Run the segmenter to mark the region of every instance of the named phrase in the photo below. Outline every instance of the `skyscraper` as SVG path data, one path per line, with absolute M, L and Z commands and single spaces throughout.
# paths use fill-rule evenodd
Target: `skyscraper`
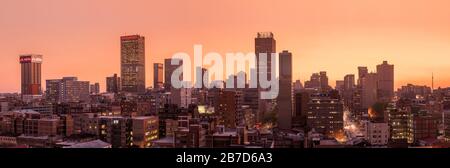
M 272 71 L 272 66 L 271 57 L 272 53 L 276 55 L 276 41 L 272 32 L 258 32 L 255 41 L 256 66 L 256 72 L 257 76 L 256 76 L 258 92 L 258 112 L 261 113 L 257 115 L 258 117 L 258 121 L 262 121 L 263 118 L 266 112 L 272 107 L 273 103 L 269 100 L 260 100 L 261 96 L 261 92 L 266 90 L 268 89 L 262 89 L 260 86 L 260 76 L 266 76 L 267 80 L 271 80 L 272 78 L 271 69 Z M 263 61 L 266 63 L 266 67 L 260 67 L 260 61 Z M 261 55 L 264 55 L 262 54 L 266 54 L 266 59 L 262 60 Z
M 259 84 L 259 76 L 262 75 L 266 75 L 268 80 L 271 80 L 272 76 L 271 71 L 271 64 L 272 66 L 271 59 L 271 55 L 272 53 L 276 54 L 276 41 L 272 32 L 260 32 L 256 34 L 258 35 L 255 39 L 255 47 L 256 61 L 258 88 L 260 87 Z M 267 54 L 266 60 L 263 60 L 267 62 L 266 67 L 261 67 L 260 69 L 260 61 L 259 63 L 260 58 L 260 54 Z M 267 70 L 266 71 L 267 74 L 260 74 L 263 73 L 263 70 Z
M 165 59 L 164 64 L 164 85 L 165 89 L 170 89 L 172 87 L 171 80 L 172 73 L 179 67 L 182 66 L 183 63 L 181 59 L 180 64 L 181 65 L 172 65 L 171 63 L 172 59 Z M 180 80 L 183 80 L 182 75 L 180 75 Z
M 164 87 L 163 86 L 163 81 L 164 83 L 163 79 L 164 75 L 163 77 L 163 64 L 159 63 L 154 63 L 153 70 L 154 70 L 153 75 L 154 73 L 153 80 L 153 84 L 154 82 L 153 87 L 157 89 Z
M 322 90 L 326 90 L 330 89 L 328 78 L 326 71 L 322 71 L 318 74 L 320 74 L 320 85 Z
M 293 97 L 292 96 L 292 53 L 289 53 L 291 52 L 285 50 L 279 54 L 279 69 L 280 67 L 279 76 L 280 90 L 277 98 L 278 100 L 278 124 L 279 128 L 284 129 L 291 129 L 293 103 L 292 102 Z
M 29 55 L 21 55 L 20 57 L 21 69 L 21 92 L 23 96 L 28 95 L 39 95 L 42 93 L 41 86 L 41 73 L 42 55 L 39 55 L 31 54 Z
M 360 79 L 361 81 L 361 77 L 362 78 L 366 75 L 368 74 L 368 68 L 366 67 L 361 66 L 359 67 L 358 68 L 358 85 L 362 84 L 361 83 Z
M 383 63 L 379 65 L 377 65 L 378 83 L 378 99 L 383 102 L 389 102 L 390 100 L 394 95 L 394 65 L 390 65 L 387 61 L 383 61 Z
M 133 35 L 129 36 L 121 36 L 121 69 L 122 87 L 122 91 L 127 92 L 136 93 L 140 93 L 145 92 L 145 37 L 138 35 Z
M 377 94 L 378 96 L 377 87 L 377 81 L 378 77 L 377 73 L 369 73 L 360 79 L 362 91 L 362 98 L 361 96 L 362 102 L 362 107 L 365 109 L 369 108 L 374 105 L 377 101 Z
M 355 84 L 355 75 L 351 74 L 349 74 L 344 77 L 344 85 L 342 94 L 341 94 L 344 101 L 345 106 L 349 108 L 352 112 L 354 110 L 354 106 L 355 102 L 353 101 L 354 97 L 358 90 Z
M 348 74 L 350 75 L 346 75 L 344 78 L 344 90 L 348 91 L 354 89 L 355 87 L 355 76 L 352 74 Z
M 117 76 L 117 74 L 112 75 L 114 76 L 108 77 L 106 79 L 106 87 L 107 87 L 106 91 L 109 93 L 116 93 L 120 92 L 121 86 L 121 81 L 120 77 Z

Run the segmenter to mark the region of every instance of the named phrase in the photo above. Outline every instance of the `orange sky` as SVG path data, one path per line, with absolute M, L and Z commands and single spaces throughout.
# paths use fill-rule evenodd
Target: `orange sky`
M 431 72 L 435 72 L 435 86 L 450 86 L 450 44 L 450 1 L 446 0 L 279 0 L 159 0 L 34 0 L 2 0 L 0 7 L 0 92 L 18 92 L 20 88 L 20 66 L 18 62 L 18 55 L 28 53 L 36 53 L 44 55 L 43 79 L 60 78 L 64 76 L 77 76 L 81 80 L 101 83 L 101 89 L 105 90 L 105 77 L 116 73 L 120 74 L 120 55 L 119 36 L 129 34 L 139 34 L 146 37 L 147 79 L 147 87 L 152 85 L 152 64 L 181 51 L 191 53 L 195 44 L 203 44 L 204 51 L 231 52 L 254 52 L 254 38 L 257 31 L 272 31 L 275 35 L 278 51 L 288 49 L 293 53 L 294 67 L 294 79 L 306 80 L 311 73 L 323 70 L 328 71 L 331 85 L 346 74 L 357 72 L 357 66 L 366 65 L 373 71 L 376 65 L 386 60 L 395 65 L 396 87 L 409 83 L 431 85 Z

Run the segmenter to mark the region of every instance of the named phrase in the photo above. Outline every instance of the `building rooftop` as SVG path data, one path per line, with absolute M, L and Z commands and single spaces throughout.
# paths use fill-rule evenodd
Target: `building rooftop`
M 91 141 L 79 143 L 71 144 L 73 145 L 62 147 L 65 148 L 111 148 L 111 144 L 104 142 L 100 140 L 94 140 L 92 141 Z M 69 142 L 68 144 L 70 144 Z
M 174 137 L 168 136 L 169 137 L 165 137 L 157 140 L 151 141 L 154 143 L 160 143 L 158 144 L 165 143 L 173 143 L 174 141 Z
M 34 111 L 36 110 L 28 109 L 24 109 L 22 110 L 18 110 L 12 111 L 16 113 L 20 113 L 35 114 L 39 114 L 41 113 Z
M 219 133 L 217 132 L 212 135 L 215 136 L 226 136 L 227 137 L 231 136 L 235 136 L 238 134 L 236 132 L 226 131 L 227 132 Z
M 110 119 L 122 119 L 125 117 L 119 116 L 100 116 L 97 118 Z
M 157 117 L 155 116 L 135 116 L 137 117 L 132 117 L 132 119 L 142 120 L 149 119 L 154 119 Z

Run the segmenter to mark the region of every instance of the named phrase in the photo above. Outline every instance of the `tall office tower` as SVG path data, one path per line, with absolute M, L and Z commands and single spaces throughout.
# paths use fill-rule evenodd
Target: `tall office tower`
M 163 64 L 159 63 L 154 63 L 153 70 L 154 70 L 153 73 L 153 84 L 154 82 L 153 86 L 156 90 L 157 89 L 163 88 L 163 81 L 164 83 L 163 79 L 164 75 L 163 77 Z
M 348 74 L 350 75 L 346 75 L 344 78 L 344 90 L 348 91 L 349 90 L 353 90 L 355 87 L 355 76 L 352 74 Z
M 275 73 L 273 77 L 271 73 L 272 68 L 271 55 L 276 53 L 276 41 L 272 32 L 258 32 L 255 41 L 256 66 L 256 72 L 257 76 L 256 76 L 258 92 L 258 112 L 261 113 L 256 116 L 259 116 L 258 121 L 262 121 L 267 111 L 270 111 L 273 106 L 273 102 L 270 100 L 260 100 L 262 91 L 266 91 L 268 89 L 262 89 L 260 85 L 260 76 L 266 76 L 267 80 L 271 80 L 272 78 L 276 78 Z M 266 67 L 260 67 L 260 61 L 266 63 Z M 266 60 L 260 59 L 260 58 L 262 54 L 266 54 Z
M 62 103 L 75 102 L 84 102 L 89 101 L 89 86 L 90 86 L 88 81 L 78 81 L 76 77 L 64 77 L 61 79 L 46 80 L 46 94 L 47 100 L 54 102 Z
M 357 84 L 359 85 L 361 84 L 361 80 L 360 82 L 361 78 L 362 78 L 366 75 L 368 74 L 368 69 L 369 68 L 360 66 L 359 68 L 358 66 L 358 79 Z
M 369 73 L 362 77 L 360 82 L 361 82 L 362 93 L 361 97 L 362 101 L 362 108 L 366 109 L 369 108 L 374 105 L 377 101 L 377 97 L 378 93 L 377 88 L 378 75 L 375 73 Z
M 258 84 L 258 88 L 260 87 L 259 83 L 259 79 L 260 75 L 266 75 L 268 80 L 272 79 L 271 68 L 272 63 L 271 60 L 271 55 L 272 53 L 276 54 L 276 41 L 272 32 L 259 32 L 258 34 L 257 32 L 257 36 L 255 39 L 255 48 L 257 72 L 258 76 L 257 77 Z M 266 67 L 261 67 L 260 69 L 260 54 L 265 54 L 267 55 L 266 60 L 262 60 L 262 61 L 266 61 L 267 65 Z M 265 69 L 267 74 L 262 74 Z
M 326 71 L 322 71 L 318 74 L 320 74 L 320 86 L 322 90 L 325 90 L 330 89 L 329 82 L 328 84 L 328 79 Z
M 379 65 L 377 65 L 378 83 L 378 99 L 382 102 L 388 102 L 393 98 L 394 94 L 394 65 L 390 65 L 387 61 L 383 61 L 383 63 Z
M 183 65 L 183 63 L 181 59 L 179 65 L 172 65 L 171 63 L 172 59 L 165 59 L 164 64 L 164 85 L 165 89 L 169 89 L 172 88 L 171 79 L 171 77 L 174 71 L 179 67 Z M 182 80 L 183 80 L 182 75 L 180 75 L 179 79 Z
M 100 92 L 100 88 L 99 83 L 93 83 L 95 84 L 91 84 L 90 87 L 90 94 L 99 94 Z
M 120 77 L 117 76 L 117 74 L 112 75 L 114 76 L 108 77 L 106 79 L 106 83 L 107 89 L 105 90 L 109 93 L 116 93 L 120 92 L 121 86 L 121 81 Z
M 357 90 L 356 86 L 355 85 L 355 75 L 351 74 L 349 74 L 344 77 L 344 84 L 343 88 L 342 97 L 344 101 L 344 105 L 349 108 L 349 110 L 353 112 L 354 108 L 354 102 L 353 97 L 355 94 Z
M 122 91 L 126 92 L 137 93 L 141 93 L 145 92 L 146 87 L 145 86 L 145 37 L 138 35 L 133 35 L 129 36 L 121 36 L 121 69 L 122 87 Z
M 21 90 L 22 96 L 35 96 L 40 95 L 42 94 L 41 85 L 41 73 L 42 55 L 38 55 L 32 54 L 30 55 L 21 55 L 20 57 L 21 71 Z
M 292 127 L 292 111 L 293 107 L 292 86 L 292 53 L 289 53 L 291 52 L 285 50 L 279 54 L 279 79 L 280 89 L 279 94 L 277 98 L 278 110 L 278 127 L 282 129 L 291 129 Z

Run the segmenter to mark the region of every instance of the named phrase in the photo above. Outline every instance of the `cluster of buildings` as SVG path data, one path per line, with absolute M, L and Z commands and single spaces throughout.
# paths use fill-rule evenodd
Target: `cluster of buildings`
M 246 72 L 242 72 L 229 76 L 227 80 L 237 81 L 238 76 L 245 76 L 245 87 L 208 87 L 204 86 L 218 82 L 225 85 L 230 83 L 223 81 L 208 81 L 199 88 L 174 88 L 171 83 L 171 75 L 183 64 L 171 65 L 172 59 L 165 59 L 163 63 L 153 63 L 153 87 L 146 87 L 145 38 L 139 35 L 121 36 L 121 73 L 106 77 L 106 92 L 101 92 L 99 84 L 80 80 L 76 77 L 65 77 L 46 80 L 45 91 L 41 84 L 41 71 L 42 55 L 20 55 L 21 71 L 21 94 L 0 94 L 0 146 L 9 147 L 104 148 L 226 148 L 230 147 L 239 148 L 315 148 L 338 147 L 404 147 L 445 146 L 450 138 L 450 89 L 435 89 L 425 86 L 408 85 L 394 91 L 394 66 L 385 61 L 376 67 L 376 72 L 369 72 L 367 67 L 358 67 L 357 77 L 353 74 L 346 75 L 343 80 L 338 80 L 334 88 L 330 86 L 326 71 L 313 73 L 310 79 L 303 84 L 299 81 L 292 81 L 292 53 L 286 50 L 277 54 L 278 62 L 274 62 L 267 56 L 265 74 L 258 65 L 255 70 L 258 78 L 267 74 L 267 79 L 279 78 L 279 95 L 274 99 L 261 99 L 260 94 L 266 89 L 259 87 L 249 88 Z M 269 32 L 257 33 L 255 40 L 256 61 L 262 59 L 261 54 L 277 53 L 275 36 Z M 277 64 L 279 75 L 271 74 L 272 64 Z M 208 73 L 208 69 L 201 67 L 194 67 L 203 75 Z

